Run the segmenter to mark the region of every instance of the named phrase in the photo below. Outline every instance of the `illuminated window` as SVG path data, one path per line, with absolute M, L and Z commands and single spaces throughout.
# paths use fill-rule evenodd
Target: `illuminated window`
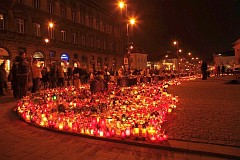
M 17 19 L 16 20 L 16 31 L 19 33 L 24 33 L 24 20 L 19 18 Z
M 34 23 L 34 35 L 37 36 L 41 36 L 40 24 L 36 23 Z
M 0 14 L 0 29 L 3 30 L 4 30 L 4 18 L 3 14 Z

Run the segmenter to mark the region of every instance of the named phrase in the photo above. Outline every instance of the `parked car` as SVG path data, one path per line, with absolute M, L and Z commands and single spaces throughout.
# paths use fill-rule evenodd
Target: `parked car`
M 233 74 L 240 74 L 240 63 L 239 65 L 235 65 L 233 68 Z

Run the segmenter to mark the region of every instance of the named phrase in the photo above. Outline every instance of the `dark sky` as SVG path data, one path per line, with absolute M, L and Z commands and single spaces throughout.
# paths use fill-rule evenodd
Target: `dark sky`
M 127 0 L 128 10 L 134 10 L 135 14 L 138 18 L 138 24 L 134 27 L 132 35 L 130 38 L 135 44 L 144 49 L 146 53 L 148 53 L 150 57 L 156 57 L 159 55 L 165 55 L 167 51 L 174 51 L 173 42 L 176 39 L 179 43 L 179 47 L 183 49 L 183 54 L 190 52 L 194 55 L 204 59 L 212 57 L 213 53 L 231 50 L 233 49 L 233 43 L 240 38 L 240 0 Z M 116 12 L 116 4 L 114 0 L 96 0 L 95 2 L 108 6 L 111 11 Z

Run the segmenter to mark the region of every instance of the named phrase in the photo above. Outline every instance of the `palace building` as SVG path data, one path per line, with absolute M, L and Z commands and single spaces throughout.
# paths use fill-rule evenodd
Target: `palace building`
M 123 48 L 124 40 L 121 29 L 121 23 L 117 17 L 92 1 L 88 0 L 0 0 L 0 64 L 4 61 L 6 62 L 6 69 L 9 71 L 12 62 L 19 53 L 24 52 L 26 53 L 27 57 L 39 59 L 39 63 L 44 63 L 45 66 L 50 66 L 51 63 L 61 63 L 65 68 L 69 66 L 73 67 L 75 62 L 80 62 L 80 64 L 88 69 L 102 69 L 105 65 L 115 70 L 121 67 L 123 63 Z

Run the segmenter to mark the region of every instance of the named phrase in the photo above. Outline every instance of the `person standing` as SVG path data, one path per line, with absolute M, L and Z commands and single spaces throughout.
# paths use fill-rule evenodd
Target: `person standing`
M 18 63 L 17 61 L 18 57 L 17 56 L 13 62 L 13 66 L 11 68 L 9 75 L 10 78 L 9 79 L 11 82 L 11 86 L 13 91 L 13 95 L 15 98 L 19 95 L 18 90 L 18 86 L 17 67 Z
M 7 73 L 5 69 L 5 63 L 2 63 L 0 66 L 0 96 L 1 96 L 5 95 L 3 89 L 6 88 L 7 77 Z
M 41 70 L 42 72 L 43 66 L 42 64 L 41 67 L 39 67 L 37 66 L 38 62 L 37 58 L 36 60 L 35 58 L 33 61 L 32 69 L 31 67 L 32 71 L 32 80 L 33 84 L 32 89 L 32 93 L 34 93 L 38 91 L 40 86 L 40 80 L 42 77 Z
M 65 83 L 64 76 L 65 78 L 63 67 L 60 65 L 59 64 L 57 71 L 58 85 L 58 87 L 64 87 L 64 81 Z
M 50 88 L 55 88 L 56 87 L 57 77 L 57 73 L 56 64 L 51 64 L 50 69 L 49 76 Z
M 67 84 L 69 87 L 71 83 L 72 85 L 73 77 L 73 71 L 72 67 L 68 67 L 67 70 Z
M 48 86 L 49 79 L 48 78 L 48 73 L 49 75 L 47 68 L 48 67 L 43 67 L 42 71 L 41 72 L 42 76 L 42 80 L 44 89 L 46 89 Z
M 28 88 L 29 68 L 31 65 L 32 64 L 28 62 L 26 58 L 26 53 L 22 52 L 24 53 L 20 53 L 20 56 L 18 60 L 17 73 L 18 84 L 19 88 L 18 87 L 19 94 L 18 96 L 20 99 L 24 97 L 25 96 L 26 96 Z
M 222 77 L 225 73 L 225 67 L 226 66 L 222 65 L 221 69 Z
M 80 79 L 80 62 L 79 64 L 78 62 L 76 67 L 74 67 L 73 72 L 73 83 L 76 88 L 79 88 L 81 84 Z
M 220 66 L 218 64 L 217 69 L 217 76 L 220 76 Z
M 207 80 L 207 63 L 206 62 L 202 62 L 201 70 L 202 72 L 202 80 Z

